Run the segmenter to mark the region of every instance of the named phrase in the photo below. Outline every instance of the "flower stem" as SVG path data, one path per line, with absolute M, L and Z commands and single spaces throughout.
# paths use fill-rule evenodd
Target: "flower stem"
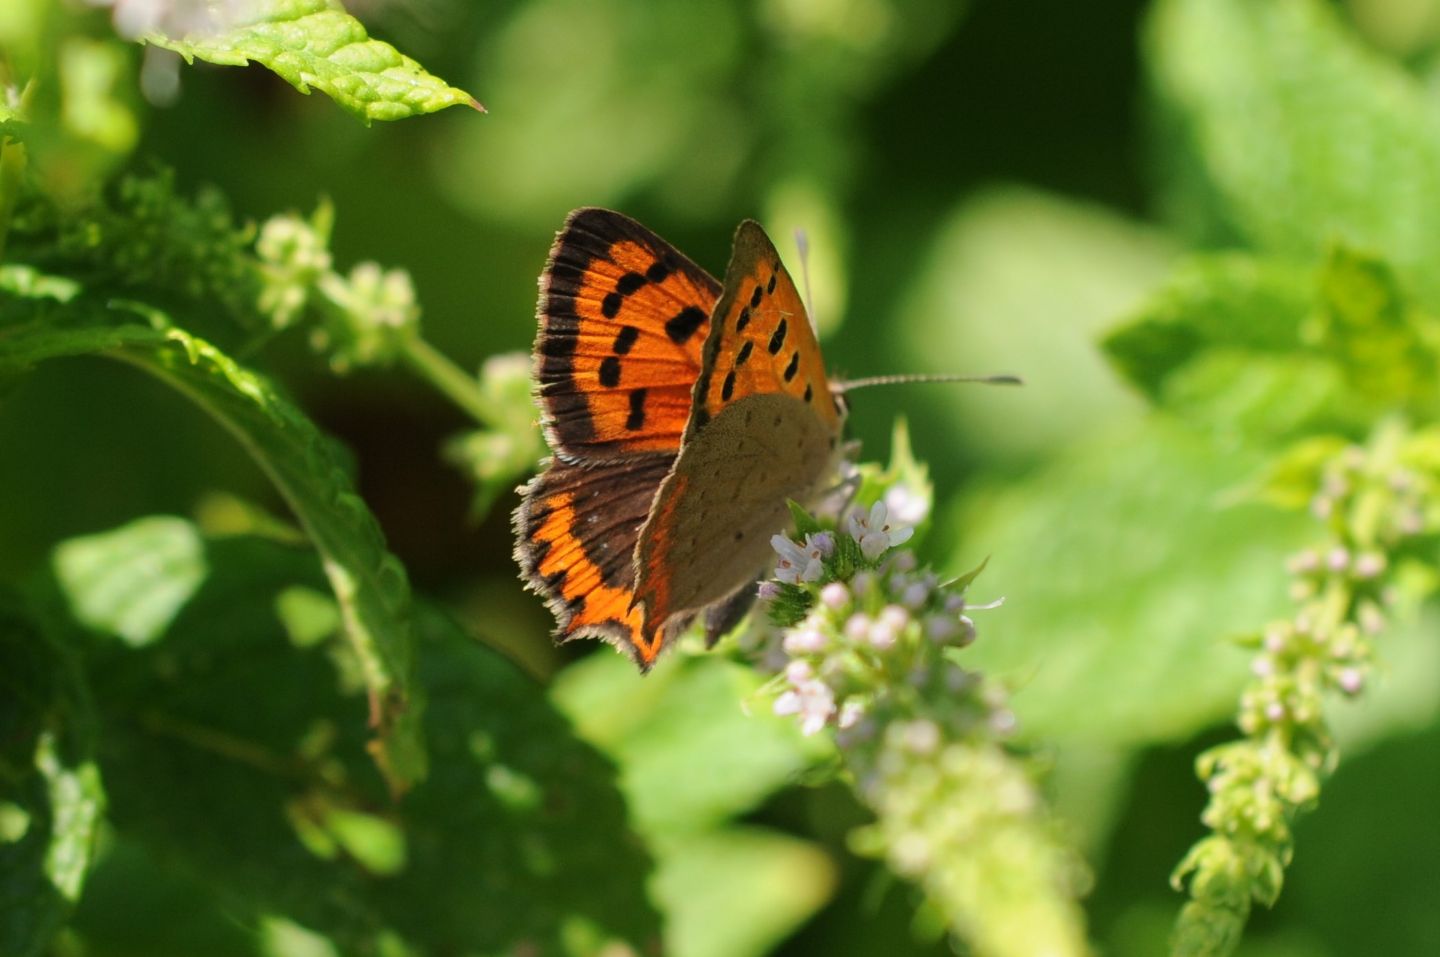
M 401 358 L 414 370 L 448 397 L 480 424 L 494 426 L 499 424 L 502 417 L 485 398 L 474 377 L 468 375 L 447 357 L 431 346 L 417 334 L 405 338 L 399 351 Z

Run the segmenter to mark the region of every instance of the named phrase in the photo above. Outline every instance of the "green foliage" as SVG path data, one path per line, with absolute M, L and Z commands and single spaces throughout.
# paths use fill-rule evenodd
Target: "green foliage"
M 938 0 L 629 5 L 618 0 L 402 1 L 343 6 L 338 0 L 3 0 L 0 10 L 0 955 L 506 955 L 733 957 L 812 954 L 1073 953 L 1269 955 L 1434 953 L 1434 738 L 1440 717 L 1434 600 L 1440 574 L 1440 285 L 1435 276 L 1440 134 L 1432 103 L 1440 30 L 1433 0 L 1157 0 L 1145 5 L 967 5 Z M 532 398 L 535 279 L 564 210 L 584 202 L 627 210 L 719 276 L 736 220 L 757 215 L 803 286 L 834 380 L 885 372 L 1019 373 L 1025 389 L 869 389 L 853 397 L 848 436 L 867 442 L 833 499 L 791 504 L 795 531 L 759 612 L 714 650 L 687 636 L 643 679 L 620 655 L 550 648 L 547 611 L 520 590 L 510 558 L 512 491 L 545 452 Z M 497 116 L 457 109 L 417 124 L 373 124 L 475 101 L 439 75 L 482 89 Z M 911 525 L 919 558 L 876 550 Z
M 242 66 L 253 60 L 276 73 L 304 94 L 315 88 L 367 123 L 376 120 L 396 120 L 457 105 L 479 106 L 471 96 L 428 73 L 417 63 L 388 44 L 370 38 L 359 21 L 345 13 L 338 0 L 258 0 L 244 5 L 212 4 L 205 8 L 210 15 L 180 37 L 151 32 L 142 37 L 147 43 L 180 53 L 188 62 L 197 59 L 223 65 Z
M 198 404 L 236 436 L 283 494 L 320 554 L 341 608 L 347 633 L 366 677 L 377 734 L 375 758 L 398 789 L 424 776 L 425 758 L 419 735 L 420 698 L 413 692 L 413 640 L 409 618 L 409 588 L 403 567 L 386 551 L 381 534 L 331 448 L 311 423 L 261 378 L 245 370 L 214 347 L 175 328 L 164 328 L 163 316 L 150 315 L 161 328 L 112 323 L 102 307 L 76 299 L 64 304 L 26 303 L 37 318 L 14 326 L 0 343 L 0 378 L 56 356 L 99 353 L 140 366 Z M 70 321 L 42 319 L 60 310 Z M 10 308 L 7 315 L 24 314 L 19 308 Z
M 638 947 L 658 930 L 640 885 L 648 862 L 626 835 L 619 798 L 609 786 L 603 761 L 569 734 L 538 688 L 493 654 L 468 642 L 443 615 L 426 609 L 419 616 L 431 774 L 391 807 L 363 748 L 363 662 L 339 638 L 298 646 L 273 610 L 274 600 L 298 586 L 314 590 L 322 581 L 314 555 L 257 539 L 202 539 L 192 526 L 208 571 L 201 586 L 155 640 L 143 647 L 95 638 L 88 675 L 105 729 L 100 765 L 111 798 L 110 817 L 119 833 L 167 857 L 220 892 L 236 915 L 283 917 L 332 941 L 343 952 L 370 951 L 388 939 L 429 952 L 464 949 L 501 953 L 528 940 L 538 954 L 571 954 L 564 936 L 578 926 Z M 154 534 L 152 520 L 107 536 L 137 545 Z
M 78 901 L 94 859 L 96 835 L 106 802 L 95 757 L 96 724 L 91 701 L 74 661 L 34 617 L 27 614 L 17 596 L 7 591 L 0 592 L 0 783 L 0 906 L 6 917 L 0 928 L 0 954 L 37 955 L 47 952 L 48 943 Z
M 1209 207 L 1215 226 L 1238 234 L 1246 244 L 1277 255 L 1319 259 L 1333 243 L 1382 252 L 1428 305 L 1440 303 L 1440 283 L 1430 265 L 1438 252 L 1432 223 L 1440 211 L 1440 126 L 1423 85 L 1347 30 L 1334 6 L 1316 0 L 1274 0 L 1259 4 L 1238 0 L 1161 0 L 1152 13 L 1146 39 L 1155 90 L 1170 127 L 1193 160 L 1194 179 L 1173 184 L 1171 202 L 1182 211 Z

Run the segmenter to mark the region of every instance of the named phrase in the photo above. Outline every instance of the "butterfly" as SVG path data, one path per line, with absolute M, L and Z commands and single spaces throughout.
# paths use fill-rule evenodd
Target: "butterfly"
M 519 490 L 523 499 L 514 516 L 515 556 L 529 588 L 544 597 L 557 618 L 557 641 L 594 636 L 615 644 L 644 670 L 699 615 L 710 643 L 739 622 L 754 599 L 754 582 L 772 558 L 769 538 L 787 525 L 789 500 L 806 501 L 824 489 L 835 470 L 846 406 L 829 381 L 805 307 L 771 240 L 754 220 L 739 224 L 723 285 L 639 222 L 611 210 L 584 207 L 571 213 L 558 234 L 540 279 L 533 383 L 551 456 L 540 474 Z

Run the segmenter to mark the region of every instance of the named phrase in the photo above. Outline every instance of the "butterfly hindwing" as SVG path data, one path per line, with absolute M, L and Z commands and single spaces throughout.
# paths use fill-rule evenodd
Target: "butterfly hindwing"
M 622 461 L 591 467 L 555 461 L 522 489 L 523 503 L 515 513 L 516 559 L 530 588 L 545 597 L 557 619 L 557 640 L 594 636 L 615 643 L 647 668 L 659 650 L 659 639 L 647 643 L 641 639 L 641 610 L 633 606 L 635 575 L 633 559 L 638 532 L 647 518 L 656 491 L 673 464 L 674 456 L 667 453 L 635 454 Z
M 601 461 L 636 452 L 677 450 L 690 413 L 693 386 L 700 371 L 711 313 L 721 289 L 713 277 L 639 223 L 613 211 L 585 207 L 572 213 L 554 243 L 542 278 L 538 312 L 540 329 L 536 347 L 536 382 L 551 450 L 568 460 Z
M 749 394 L 784 393 L 808 405 L 821 420 L 837 430 L 842 413 L 836 399 L 832 396 L 819 347 L 798 290 L 768 237 L 757 223 L 747 220 L 738 227 L 722 296 L 716 305 L 697 389 L 691 429 L 701 429 L 727 405 Z
M 789 525 L 788 500 L 808 501 L 833 470 L 838 434 L 804 403 L 785 393 L 756 393 L 731 402 L 702 429 L 688 436 L 674 467 L 662 484 L 649 518 L 640 533 L 636 553 L 636 599 L 646 607 L 642 635 L 655 634 L 676 615 L 684 615 L 719 602 L 773 561 L 769 538 Z

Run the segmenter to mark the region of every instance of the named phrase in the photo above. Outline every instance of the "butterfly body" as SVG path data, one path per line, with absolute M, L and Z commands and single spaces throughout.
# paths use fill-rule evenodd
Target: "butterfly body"
M 557 617 L 559 640 L 593 635 L 611 641 L 648 669 L 668 641 L 702 612 L 712 639 L 743 615 L 751 586 L 770 558 L 768 539 L 788 522 L 787 500 L 809 500 L 833 472 L 844 409 L 829 385 L 816 341 L 798 292 L 764 231 L 754 222 L 741 223 L 723 286 L 633 219 L 606 210 L 584 209 L 572 213 L 553 246 L 541 283 L 535 375 L 542 418 L 554 457 L 526 487 L 516 517 L 517 559 L 530 587 L 545 595 Z

